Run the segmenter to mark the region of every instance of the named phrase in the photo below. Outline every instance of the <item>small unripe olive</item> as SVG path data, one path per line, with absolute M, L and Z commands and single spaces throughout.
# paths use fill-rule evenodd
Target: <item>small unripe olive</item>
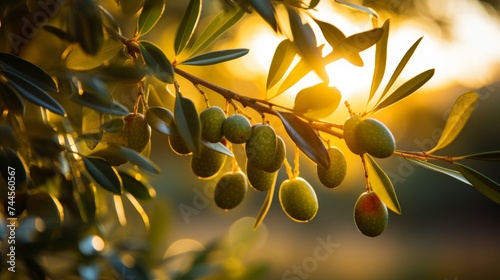
M 354 217 L 355 223 L 359 231 L 365 235 L 370 237 L 374 237 L 380 235 L 384 231 L 387 226 L 388 222 L 388 213 L 387 208 L 382 202 L 375 192 L 371 191 L 370 193 L 366 192 L 360 195 L 355 205 L 354 212 Z
M 318 209 L 318 202 L 316 194 L 314 190 L 308 182 L 300 177 L 287 179 L 280 185 L 279 194 L 279 200 L 282 208 L 289 218 L 297 222 L 307 222 L 313 219 L 317 213 Z
M 252 126 L 247 118 L 239 114 L 233 114 L 227 118 L 224 122 L 223 127 L 223 134 L 227 140 L 234 144 L 242 144 L 246 142 L 251 137 L 252 131 Z
M 191 159 L 191 168 L 194 174 L 200 179 L 210 179 L 217 175 L 222 168 L 226 160 L 227 156 L 209 148 L 204 145 L 200 145 L 200 153 L 193 155 Z
M 222 128 L 226 117 L 223 111 L 220 107 L 215 106 L 204 109 L 200 114 L 200 118 L 202 133 L 202 138 L 212 143 L 216 143 L 221 141 L 223 137 L 223 132 Z
M 277 144 L 274 159 L 271 165 L 263 168 L 264 171 L 268 172 L 273 173 L 279 170 L 283 164 L 284 160 L 286 156 L 286 148 L 284 140 L 279 136 L 278 135 L 276 136 L 277 140 Z
M 392 155 L 396 147 L 395 139 L 389 129 L 382 123 L 374 119 L 369 118 L 361 121 L 358 125 L 356 129 L 356 134 L 357 142 L 363 147 L 366 152 L 375 157 L 380 158 L 384 158 L 388 157 Z
M 245 149 L 248 160 L 248 162 L 256 167 L 263 169 L 266 169 L 272 166 L 274 162 L 277 148 L 277 139 L 276 134 L 274 130 L 271 126 L 262 124 L 258 124 L 253 126 L 252 130 L 252 134 L 246 144 Z
M 323 185 L 329 188 L 334 188 L 340 185 L 344 179 L 346 175 L 347 171 L 347 164 L 344 155 L 341 150 L 336 147 L 329 147 L 328 151 L 330 162 L 329 168 L 326 168 L 320 165 L 317 165 L 317 173 L 318 177 Z
M 128 142 L 127 147 L 132 149 L 140 153 L 142 152 L 149 142 L 151 137 L 151 130 L 145 118 L 142 114 L 138 113 L 137 114 L 131 113 L 124 118 L 125 122 L 123 129 L 123 133 L 124 133 L 126 137 Z
M 228 172 L 223 175 L 218 181 L 215 188 L 214 199 L 215 202 L 218 207 L 224 210 L 228 210 L 233 208 L 237 206 L 242 202 L 244 197 L 247 190 L 247 179 L 244 173 L 240 171 L 235 172 Z
M 361 116 L 355 115 L 347 119 L 344 124 L 343 131 L 344 139 L 349 149 L 355 154 L 360 155 L 365 153 L 366 152 L 359 142 L 356 135 L 356 131 L 358 125 L 362 120 Z
M 256 190 L 261 191 L 267 191 L 275 184 L 277 176 L 277 171 L 271 173 L 254 166 L 247 162 L 246 169 L 247 176 L 251 187 L 252 187 Z

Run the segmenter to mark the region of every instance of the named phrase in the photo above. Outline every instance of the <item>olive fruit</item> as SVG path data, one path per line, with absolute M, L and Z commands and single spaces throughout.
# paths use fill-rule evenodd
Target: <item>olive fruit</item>
M 200 118 L 202 133 L 202 138 L 210 142 L 215 143 L 220 142 L 223 137 L 223 132 L 222 128 L 226 118 L 225 114 L 221 108 L 216 106 L 207 108 L 200 113 Z
M 380 235 L 385 229 L 388 223 L 388 212 L 386 206 L 382 202 L 375 192 L 365 192 L 361 194 L 357 201 L 355 205 L 354 212 L 354 217 L 355 223 L 359 231 L 365 235 L 370 237 L 374 237 Z
M 277 134 L 277 143 L 276 150 L 273 162 L 270 166 L 264 167 L 263 170 L 268 172 L 273 173 L 279 170 L 283 164 L 284 160 L 286 156 L 286 148 L 284 140 L 279 136 Z
M 222 168 L 226 160 L 227 156 L 209 148 L 204 145 L 200 145 L 200 153 L 193 155 L 191 159 L 191 168 L 194 174 L 200 179 L 210 179 L 217 175 Z
M 277 176 L 278 171 L 272 172 L 268 172 L 256 167 L 251 164 L 247 162 L 246 169 L 246 173 L 251 187 L 258 191 L 267 191 L 275 184 Z
M 346 175 L 347 169 L 347 164 L 344 155 L 341 150 L 336 147 L 329 147 L 328 151 L 330 162 L 329 168 L 326 168 L 320 165 L 317 165 L 317 174 L 319 179 L 323 185 L 329 188 L 334 188 L 340 185 L 344 179 Z
M 132 149 L 140 153 L 143 151 L 149 142 L 151 137 L 151 130 L 145 118 L 142 114 L 138 113 L 131 113 L 124 118 L 125 122 L 123 132 L 127 139 L 127 147 Z
M 315 192 L 309 183 L 301 177 L 296 177 L 298 178 L 287 179 L 280 185 L 279 194 L 279 200 L 282 208 L 289 218 L 297 222 L 308 222 L 314 218 L 318 210 L 318 200 Z
M 360 155 L 365 153 L 366 152 L 363 147 L 358 141 L 356 133 L 357 127 L 362 120 L 361 116 L 355 115 L 349 118 L 345 121 L 343 130 L 344 138 L 346 144 L 351 151 L 355 154 Z
M 224 122 L 223 127 L 223 134 L 227 140 L 234 144 L 242 144 L 246 142 L 251 136 L 252 132 L 252 126 L 247 118 L 239 114 L 233 114 L 227 118 Z
M 257 124 L 252 127 L 252 135 L 248 140 L 246 144 L 245 149 L 248 160 L 248 162 L 256 167 L 263 169 L 266 169 L 272 166 L 274 162 L 277 148 L 277 139 L 276 134 L 274 130 L 271 126 L 263 124 Z
M 218 207 L 224 210 L 228 210 L 233 208 L 239 205 L 243 200 L 245 194 L 247 190 L 247 179 L 245 174 L 241 171 L 231 172 L 231 171 L 226 173 L 218 180 L 215 188 L 214 197 L 215 202 Z
M 374 119 L 369 118 L 363 120 L 357 125 L 356 132 L 356 138 L 358 143 L 363 147 L 366 152 L 375 157 L 380 158 L 384 158 L 388 157 L 392 155 L 396 147 L 395 140 L 392 134 L 388 128 L 382 123 Z

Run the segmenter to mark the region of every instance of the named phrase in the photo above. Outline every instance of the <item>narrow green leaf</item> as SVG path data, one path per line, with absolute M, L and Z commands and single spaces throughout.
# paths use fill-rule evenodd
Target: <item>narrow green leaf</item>
M 0 101 L 4 101 L 3 102 L 9 110 L 10 111 L 19 116 L 23 116 L 25 111 L 25 103 L 21 96 L 18 93 L 14 88 L 8 84 L 3 84 L 5 83 L 0 82 Z
M 464 183 L 471 185 L 471 184 L 460 172 L 437 165 L 424 161 L 415 159 L 407 158 L 406 159 L 413 163 L 430 170 L 444 174 L 449 176 Z
M 104 40 L 104 32 L 102 26 L 102 19 L 100 10 L 94 0 L 80 0 L 71 2 L 72 6 L 71 14 L 68 19 L 68 27 L 70 36 L 77 39 L 82 49 L 88 54 L 96 54 L 100 49 Z
M 398 214 L 402 213 L 400 204 L 398 200 L 392 183 L 387 175 L 370 155 L 366 154 L 365 156 L 366 161 L 365 161 L 368 173 L 369 178 L 368 178 L 372 189 L 379 197 L 386 206 L 392 211 Z
M 117 144 L 109 143 L 101 143 L 94 153 L 92 153 L 91 156 L 101 157 L 104 158 L 113 157 L 117 158 L 121 162 L 126 162 L 130 161 L 130 163 L 153 175 L 158 175 L 160 172 L 160 168 L 150 160 L 133 150 Z
M 427 82 L 431 79 L 434 74 L 435 70 L 434 69 L 430 69 L 419 74 L 403 84 L 372 110 L 373 113 L 387 107 L 401 100 L 410 95 L 417 90 Z
M 149 32 L 157 23 L 161 17 L 165 9 L 165 0 L 144 0 L 144 6 L 138 20 L 138 26 L 137 28 L 139 36 L 142 36 Z
M 198 113 L 194 104 L 190 99 L 184 98 L 180 92 L 176 92 L 176 98 L 174 108 L 175 123 L 177 131 L 180 136 L 189 150 L 195 154 L 198 154 L 200 150 L 201 132 L 201 126 Z
M 499 184 L 477 171 L 467 166 L 455 162 L 454 164 L 467 180 L 471 182 L 475 189 L 476 189 L 482 194 L 491 200 L 500 205 L 500 184 Z
M 336 110 L 340 103 L 342 97 L 340 91 L 334 87 L 329 87 L 326 83 L 322 83 L 306 88 L 302 89 L 295 97 L 294 107 L 294 111 L 298 114 L 302 114 L 308 117 L 319 119 L 324 118 L 332 114 Z
M 279 29 L 276 17 L 276 12 L 273 3 L 269 0 L 248 0 L 247 2 L 251 5 L 258 14 L 272 27 L 275 32 L 278 32 Z
M 292 63 L 294 58 L 297 53 L 293 43 L 289 39 L 285 39 L 278 45 L 274 54 L 269 71 L 267 79 L 266 88 L 268 90 L 276 84 L 283 76 Z
M 292 70 L 287 76 L 281 85 L 276 93 L 273 97 L 275 97 L 281 94 L 294 85 L 310 72 L 312 71 L 311 67 L 310 66 L 305 60 L 306 59 L 300 59 L 299 61 Z
M 150 200 L 156 197 L 156 191 L 146 179 L 139 173 L 135 171 L 131 170 L 125 171 L 118 171 L 119 174 L 122 180 L 124 190 L 129 193 L 134 197 L 141 200 Z
M 379 17 L 377 13 L 371 8 L 364 6 L 354 4 L 341 0 L 333 0 L 336 2 L 347 7 L 360 12 L 365 13 L 376 18 L 378 18 Z
M 116 170 L 104 160 L 100 158 L 96 157 L 82 157 L 85 166 L 87 170 L 92 177 L 100 186 L 109 191 L 115 194 L 122 194 L 122 183 L 118 174 Z
M 308 9 L 313 9 L 319 4 L 320 0 L 311 0 L 309 4 Z
M 202 0 L 191 0 L 189 3 L 178 28 L 176 34 L 174 45 L 175 54 L 177 55 L 182 52 L 185 47 L 189 41 L 198 23 L 201 14 L 202 6 Z
M 205 27 L 203 31 L 194 43 L 189 53 L 190 57 L 195 55 L 199 53 L 205 49 L 209 46 L 218 38 L 241 19 L 245 15 L 245 11 L 239 8 L 237 9 L 231 9 L 227 11 L 223 11 L 216 15 L 209 24 Z
M 86 106 L 95 110 L 105 113 L 124 116 L 130 112 L 127 108 L 111 99 L 112 98 L 106 98 L 97 94 L 92 93 L 84 91 L 82 94 L 76 94 L 71 97 L 71 100 L 83 106 Z
M 4 68 L 5 70 L 14 74 L 24 79 L 29 81 L 38 87 L 44 90 L 49 91 L 57 92 L 58 90 L 57 86 L 51 76 L 43 70 L 37 66 L 23 59 L 13 55 L 5 53 L 0 53 L 0 67 Z
M 119 25 L 113 15 L 105 8 L 101 5 L 98 5 L 99 10 L 100 9 L 103 20 L 104 25 L 109 27 L 113 29 L 115 31 L 121 34 Z
M 141 52 L 145 62 L 149 69 L 152 74 L 158 79 L 164 82 L 172 84 L 174 80 L 174 71 L 173 67 L 171 63 L 162 51 L 155 45 L 150 42 L 146 41 L 140 41 L 139 44 Z
M 380 97 L 378 102 L 376 103 L 380 103 L 383 99 L 389 90 L 402 72 L 408 62 L 421 41 L 423 37 L 421 37 L 410 47 L 401 60 L 398 64 L 385 88 Z
M 316 19 L 314 19 L 316 23 L 320 28 L 325 38 L 330 46 L 335 47 L 346 38 L 342 31 L 333 25 Z M 344 58 L 351 63 L 356 66 L 361 66 L 364 64 L 362 59 L 359 54 L 354 54 Z
M 314 33 L 311 26 L 307 23 L 304 24 L 300 15 L 296 8 L 287 6 L 287 9 L 289 17 L 290 26 L 294 40 L 293 41 L 297 49 L 300 54 L 307 62 L 310 66 L 323 81 L 327 83 L 329 82 L 329 78 L 326 72 L 324 63 L 321 52 L 317 46 L 317 41 Z
M 54 113 L 62 116 L 66 115 L 64 108 L 52 97 L 43 90 L 34 84 L 27 80 L 12 73 L 8 72 L 0 72 L 0 74 L 4 75 L 7 79 L 9 83 L 18 93 L 29 101 L 50 111 Z
M 202 54 L 191 58 L 180 63 L 184 65 L 193 65 L 200 66 L 213 65 L 219 63 L 225 62 L 231 60 L 236 59 L 245 55 L 250 51 L 247 49 L 230 49 L 228 50 L 215 51 Z
M 120 7 L 122 11 L 125 15 L 133 16 L 134 15 L 143 7 L 144 1 L 145 0 L 117 0 L 117 2 L 119 2 Z
M 90 55 L 85 52 L 81 47 L 77 47 L 72 50 L 68 55 L 65 60 L 65 66 L 69 69 L 79 71 L 84 71 L 94 69 L 103 65 L 108 62 L 123 48 L 123 44 L 119 42 L 112 39 L 107 39 L 103 44 L 99 51 L 94 55 Z
M 230 157 L 234 157 L 234 155 L 226 146 L 219 142 L 215 143 L 209 142 L 203 139 L 201 140 L 201 144 L 219 153 L 226 155 Z
M 479 153 L 463 156 L 463 158 L 470 159 L 478 160 L 491 161 L 500 161 L 500 151 L 491 151 L 487 152 Z
M 261 225 L 267 215 L 268 212 L 271 206 L 274 195 L 274 192 L 276 184 L 276 178 L 267 193 L 266 197 L 257 217 L 253 228 L 255 230 Z
M 468 121 L 477 104 L 479 99 L 479 95 L 474 92 L 468 92 L 461 95 L 455 102 L 449 115 L 444 129 L 436 146 L 427 153 L 432 153 L 438 150 L 447 146 L 456 138 Z
M 321 139 L 313 128 L 306 122 L 294 115 L 296 114 L 285 112 L 277 112 L 277 116 L 280 118 L 284 125 L 285 129 L 290 137 L 303 153 L 316 163 L 327 168 L 328 168 L 330 161 L 328 152 Z
M 382 25 L 383 34 L 379 41 L 376 44 L 375 62 L 374 71 L 373 75 L 371 88 L 368 100 L 367 102 L 370 102 L 377 90 L 384 76 L 386 65 L 387 50 L 388 40 L 390 28 L 390 21 L 389 19 L 385 21 L 383 27 Z
M 123 118 L 119 117 L 114 117 L 104 122 L 101 126 L 101 127 L 104 132 L 111 133 L 117 133 L 122 132 L 125 124 L 125 120 Z
M 147 110 L 146 115 L 146 119 L 148 123 L 151 127 L 157 131 L 166 135 L 171 135 L 173 130 L 175 129 L 174 124 L 174 117 L 173 113 L 169 110 L 163 107 L 151 107 Z

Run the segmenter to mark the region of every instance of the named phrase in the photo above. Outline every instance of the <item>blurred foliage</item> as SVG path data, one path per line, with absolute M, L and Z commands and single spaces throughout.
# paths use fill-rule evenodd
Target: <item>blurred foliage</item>
M 285 211 L 299 217 L 306 212 L 307 218 L 293 219 L 304 223 L 315 217 L 318 206 L 315 190 L 299 174 L 299 156 L 303 154 L 319 167 L 334 173 L 328 149 L 332 138 L 344 139 L 344 125 L 324 120 L 339 108 L 342 92 L 330 85 L 326 65 L 342 59 L 359 68 L 365 64 L 358 53 L 375 47 L 375 63 L 371 90 L 364 111 L 358 112 L 345 103 L 351 117 L 360 117 L 360 127 L 373 121 L 372 115 L 408 97 L 427 83 L 434 74 L 434 69 L 429 69 L 393 87 L 419 44 L 420 38 L 405 53 L 381 93 L 379 88 L 386 73 L 390 20 L 382 21 L 373 9 L 343 1 L 334 1 L 371 17 L 374 27 L 347 37 L 333 22 L 320 21 L 312 12 L 321 1 L 269 0 L 220 1 L 216 15 L 211 14 L 205 29 L 199 25 L 207 1 L 191 0 L 184 6 L 181 18 L 167 12 L 172 1 L 162 0 L 99 1 L 87 0 L 8 1 L 0 2 L 0 151 L 2 215 L 1 222 L 2 253 L 11 258 L 1 266 L 16 273 L 4 272 L 1 277 L 7 279 L 68 279 L 72 277 L 87 279 L 260 279 L 270 271 L 269 265 L 263 262 L 246 260 L 246 256 L 265 234 L 261 225 L 271 205 L 276 184 L 276 173 L 284 165 L 290 182 L 280 203 Z M 151 129 L 168 137 L 170 146 L 175 153 L 190 157 L 193 172 L 201 179 L 214 178 L 221 170 L 229 156 L 232 170 L 218 180 L 214 198 L 225 211 L 238 205 L 247 193 L 247 181 L 232 150 L 234 146 L 246 142 L 246 162 L 270 180 L 263 190 L 267 195 L 257 219 L 243 218 L 231 227 L 229 235 L 197 248 L 172 251 L 167 235 L 170 227 L 168 202 L 156 197 L 156 189 L 148 182 L 161 171 L 151 159 Z M 188 67 L 209 66 L 237 59 L 248 54 L 251 48 L 221 49 L 213 48 L 215 42 L 249 13 L 256 13 L 273 31 L 287 37 L 276 48 L 268 74 L 266 99 L 254 98 L 209 82 Z M 460 161 L 467 159 L 498 162 L 498 151 L 487 151 L 474 155 L 444 156 L 433 153 L 452 143 L 466 124 L 478 101 L 477 93 L 467 92 L 458 98 L 452 107 L 442 134 L 436 146 L 427 151 L 399 151 L 389 144 L 390 154 L 471 185 L 493 202 L 500 203 L 500 185 Z M 227 101 L 223 110 L 227 118 L 231 109 L 245 120 L 232 128 L 233 142 L 223 138 L 225 118 L 219 123 L 212 119 L 202 121 L 199 116 L 199 107 L 179 84 L 178 77 L 188 80 L 210 108 L 210 100 L 204 90 L 213 91 Z M 365 169 L 366 190 L 377 194 L 385 207 L 400 215 L 402 211 L 391 181 L 373 157 L 381 157 L 366 145 L 360 156 Z M 163 25 L 162 17 L 171 17 L 179 23 L 172 40 L 173 56 L 146 34 Z M 271 101 L 304 78 L 311 71 L 323 81 L 298 91 L 292 109 Z M 389 129 L 381 124 L 361 133 L 353 128 L 354 137 L 364 137 L 384 148 L 394 139 Z M 410 1 L 364 1 L 363 5 L 404 15 L 414 4 Z M 271 125 L 270 119 L 278 120 L 296 147 L 292 167 L 282 140 Z M 213 143 L 202 137 L 202 129 L 215 129 L 220 136 Z M 324 36 L 332 51 L 324 55 L 317 39 L 318 35 Z M 131 35 L 121 31 L 128 24 L 125 15 L 132 18 L 135 29 Z M 345 178 L 345 165 L 342 172 L 332 175 L 340 182 Z M 262 123 L 252 118 L 248 111 L 254 111 L 262 117 Z M 251 135 L 243 135 L 249 123 L 253 125 Z M 238 181 L 238 190 L 231 188 L 234 181 Z M 429 161 L 452 165 L 453 169 Z M 237 173 L 238 180 L 226 179 Z

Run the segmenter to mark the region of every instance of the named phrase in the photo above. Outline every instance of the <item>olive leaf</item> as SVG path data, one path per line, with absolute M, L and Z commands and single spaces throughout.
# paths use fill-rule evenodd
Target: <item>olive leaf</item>
M 89 54 L 96 54 L 101 47 L 104 40 L 104 34 L 102 26 L 102 20 L 100 10 L 94 0 L 80 0 L 71 2 L 72 4 L 72 9 L 68 19 L 68 25 L 69 33 L 72 38 L 76 38 L 83 50 Z
M 176 36 L 174 42 L 174 46 L 175 54 L 177 55 L 183 51 L 190 39 L 198 23 L 201 14 L 202 6 L 202 0 L 191 0 L 188 5 L 178 28 L 176 32 Z
M 341 41 L 333 50 L 333 51 L 324 58 L 325 65 L 333 62 L 341 58 L 345 58 L 346 60 L 351 61 L 362 51 L 374 45 L 379 40 L 383 33 L 379 27 L 371 30 L 352 35 Z M 278 90 L 276 94 L 277 96 L 294 85 L 312 70 L 310 66 L 302 58 L 291 71 L 285 79 Z
M 275 32 L 278 32 L 279 29 L 276 17 L 276 12 L 272 2 L 269 0 L 248 0 L 248 4 L 250 4 L 257 13 L 272 27 Z
M 208 25 L 204 28 L 202 32 L 196 40 L 193 45 L 189 53 L 190 57 L 195 55 L 201 52 L 209 46 L 219 37 L 235 24 L 245 15 L 245 11 L 239 8 L 237 9 L 231 9 L 227 11 L 222 11 L 214 17 Z
M 377 103 L 380 103 L 383 99 L 389 90 L 402 72 L 408 62 L 421 41 L 423 37 L 420 37 L 408 50 L 398 64 L 391 77 L 380 97 Z
M 482 194 L 491 200 L 500 205 L 500 184 L 499 184 L 477 171 L 469 167 L 456 162 L 454 164 L 457 168 L 461 174 L 463 174 L 466 179 Z
M 139 44 L 140 50 L 146 64 L 150 71 L 153 76 L 162 81 L 168 83 L 173 83 L 174 79 L 174 71 L 173 67 L 171 63 L 162 51 L 157 46 L 152 43 L 148 41 L 140 41 Z
M 215 151 L 222 154 L 226 155 L 230 157 L 234 157 L 234 155 L 231 150 L 226 147 L 226 146 L 219 142 L 215 143 L 210 142 L 203 139 L 202 138 L 201 143 L 202 145 L 206 146 L 206 147 Z
M 142 36 L 149 32 L 157 23 L 161 17 L 165 9 L 166 0 L 145 0 L 144 5 L 138 20 L 137 31 L 139 36 Z
M 478 160 L 491 161 L 500 161 L 500 151 L 491 151 L 487 152 L 479 153 L 463 156 L 463 158 L 470 159 Z
M 125 195 L 129 201 L 135 209 L 139 215 L 142 220 L 143 221 L 146 232 L 149 232 L 151 227 L 149 217 L 146 211 L 143 207 L 138 201 L 135 196 L 128 192 L 125 192 Z
M 149 159 L 136 152 L 135 150 L 117 144 L 111 143 L 101 143 L 98 149 L 89 156 L 106 157 L 113 157 L 117 158 L 121 162 L 126 162 L 130 161 L 131 164 L 135 165 L 144 171 L 148 172 L 149 174 L 156 175 L 160 174 L 160 168 L 154 163 Z
M 107 96 L 100 95 L 95 93 L 87 92 L 89 91 L 85 91 L 81 94 L 74 94 L 71 98 L 71 100 L 83 106 L 86 106 L 95 110 L 105 113 L 109 113 L 109 114 L 125 116 L 129 113 L 128 109 L 122 105 L 116 102 L 112 99 L 111 95 Z
M 64 108 L 51 96 L 42 89 L 28 80 L 13 73 L 8 72 L 0 70 L 0 74 L 4 76 L 12 87 L 18 93 L 29 101 L 50 111 L 54 113 L 62 116 L 66 115 Z
M 102 187 L 107 190 L 115 194 L 122 194 L 122 182 L 116 170 L 102 158 L 88 156 L 90 157 L 82 157 L 85 167 L 94 180 Z
M 288 134 L 293 141 L 299 148 L 307 156 L 316 163 L 326 168 L 328 168 L 330 161 L 328 152 L 322 141 L 314 129 L 306 122 L 302 120 L 292 113 L 276 111 L 277 115 L 281 120 Z
M 166 135 L 171 135 L 174 129 L 174 117 L 173 113 L 169 110 L 163 107 L 155 106 L 156 107 L 151 107 L 147 110 L 146 115 L 146 119 L 148 123 L 151 127 L 157 131 Z
M 372 112 L 375 112 L 385 108 L 407 97 L 413 93 L 426 83 L 426 82 L 430 80 L 434 74 L 435 70 L 433 69 L 429 69 L 419 74 L 403 84 L 373 109 Z
M 208 65 L 212 65 L 224 62 L 231 60 L 236 59 L 245 55 L 250 51 L 247 49 L 230 49 L 228 50 L 215 51 L 206 53 L 197 56 L 191 57 L 191 58 L 180 63 L 179 64 L 185 65 L 204 66 Z
M 43 90 L 57 92 L 58 90 L 57 86 L 51 76 L 42 69 L 35 65 L 23 59 L 13 55 L 5 53 L 0 53 L 0 68 L 4 68 L 5 70 L 14 74 L 19 77 L 29 81 L 35 85 Z
M 8 178 L 14 178 L 16 188 L 20 188 L 23 184 L 27 184 L 29 179 L 30 179 L 27 172 L 27 168 L 25 164 L 23 159 L 13 150 L 7 147 L 0 149 L 0 166 L 1 168 L 0 173 L 6 183 L 13 180 Z
M 13 112 L 15 115 L 22 116 L 24 115 L 25 107 L 25 102 L 16 90 L 12 88 L 9 84 L 5 84 L 1 82 L 0 83 L 0 100 L 4 102 L 9 109 L 9 111 Z
M 377 18 L 379 17 L 377 13 L 371 8 L 365 6 L 353 4 L 342 0 L 333 0 L 336 2 L 352 9 L 360 12 L 365 13 L 375 18 Z
M 332 114 L 338 107 L 340 103 L 342 96 L 339 90 L 334 87 L 329 87 L 326 83 L 322 83 L 303 89 L 296 95 L 294 105 L 294 111 L 298 114 L 304 115 L 308 117 L 320 119 L 328 116 Z
M 276 84 L 283 76 L 292 63 L 294 58 L 297 53 L 293 43 L 289 39 L 285 39 L 278 45 L 274 54 L 272 60 L 267 78 L 266 89 L 268 90 Z
M 144 1 L 145 0 L 116 0 L 119 4 L 123 13 L 127 15 L 134 15 L 143 7 Z
M 326 72 L 324 63 L 321 52 L 317 46 L 317 42 L 316 37 L 311 26 L 307 23 L 303 23 L 300 15 L 296 8 L 291 7 L 287 6 L 287 9 L 289 17 L 290 26 L 294 40 L 293 41 L 297 49 L 300 54 L 307 62 L 310 66 L 323 81 L 327 83 L 329 82 L 329 78 Z
M 46 31 L 52 34 L 58 38 L 65 41 L 72 43 L 76 43 L 77 41 L 76 39 L 72 37 L 69 33 L 57 27 L 50 25 L 44 25 L 43 28 Z
M 340 29 L 329 23 L 314 19 L 316 23 L 320 28 L 321 32 L 330 46 L 334 47 L 338 45 L 342 40 L 346 39 L 346 37 Z M 345 58 L 347 60 L 351 63 L 356 66 L 361 66 L 364 64 L 362 59 L 359 54 L 354 54 Z
M 141 200 L 150 200 L 156 197 L 156 191 L 151 185 L 144 177 L 144 176 L 137 172 L 132 170 L 125 171 L 118 171 L 119 175 L 122 180 L 124 190 L 129 193 L 134 197 Z
M 389 19 L 385 21 L 383 27 L 382 25 L 383 34 L 379 41 L 376 44 L 375 63 L 374 70 L 371 87 L 368 100 L 367 102 L 370 102 L 377 90 L 384 76 L 386 66 L 387 50 L 388 41 L 390 26 L 390 21 Z
M 105 8 L 101 5 L 98 5 L 99 10 L 100 9 L 102 17 L 103 17 L 103 22 L 105 26 L 112 28 L 115 32 L 120 33 L 120 27 L 113 15 Z
M 199 154 L 200 149 L 201 131 L 201 126 L 199 116 L 196 110 L 194 103 L 189 99 L 183 97 L 181 93 L 177 90 L 175 103 L 174 108 L 175 124 L 178 133 L 184 142 L 186 146 L 189 150 L 195 154 Z
M 444 174 L 449 176 L 464 183 L 471 185 L 471 183 L 459 172 L 455 170 L 450 169 L 424 161 L 416 159 L 406 158 L 408 160 L 413 163 L 430 170 Z
M 465 125 L 469 119 L 477 104 L 479 99 L 479 95 L 474 92 L 467 92 L 458 97 L 453 106 L 449 115 L 444 129 L 436 146 L 427 153 L 432 153 L 440 149 L 445 147 L 451 143 L 458 135 L 462 130 Z
M 320 0 L 311 0 L 309 4 L 308 9 L 313 9 L 319 4 Z
M 364 156 L 368 174 L 368 179 L 370 183 L 371 188 L 379 197 L 386 206 L 392 211 L 398 214 L 402 214 L 401 208 L 394 189 L 393 185 L 388 176 L 380 167 L 370 155 L 366 154 Z
M 65 60 L 65 64 L 66 68 L 73 70 L 80 71 L 84 71 L 94 69 L 103 65 L 108 62 L 123 48 L 123 44 L 113 39 L 109 39 L 104 42 L 102 46 L 96 54 L 92 55 L 87 54 L 83 49 L 79 46 L 70 51 L 68 55 Z
M 267 215 L 268 212 L 271 206 L 274 195 L 274 192 L 276 184 L 276 178 L 267 193 L 266 197 L 257 217 L 253 228 L 255 230 L 260 226 Z

